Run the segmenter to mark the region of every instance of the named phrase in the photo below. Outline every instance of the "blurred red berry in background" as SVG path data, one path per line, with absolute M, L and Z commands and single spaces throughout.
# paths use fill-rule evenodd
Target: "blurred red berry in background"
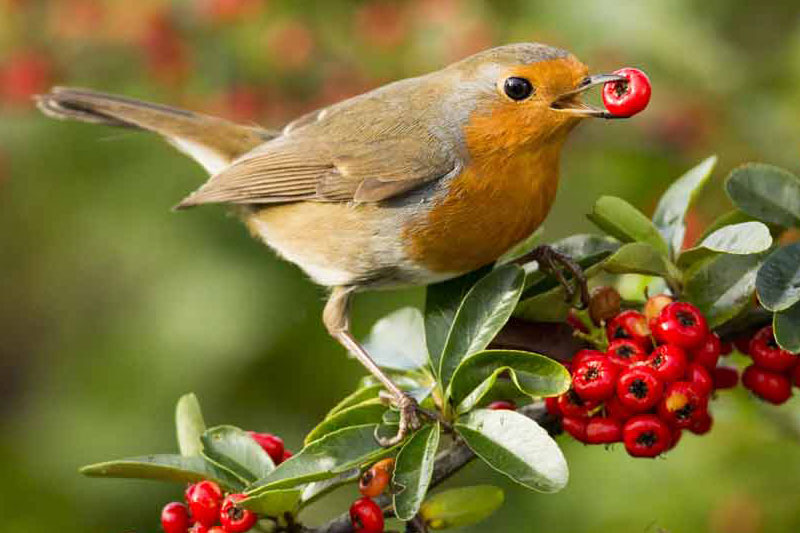
M 158 82 L 173 87 L 181 85 L 188 77 L 190 69 L 187 48 L 172 18 L 166 10 L 151 14 L 141 41 L 141 46 L 150 75 Z
M 12 107 L 22 107 L 33 108 L 32 96 L 46 91 L 52 85 L 54 77 L 54 65 L 48 56 L 41 52 L 33 50 L 19 50 L 10 54 L 0 66 L 0 97 L 4 105 Z

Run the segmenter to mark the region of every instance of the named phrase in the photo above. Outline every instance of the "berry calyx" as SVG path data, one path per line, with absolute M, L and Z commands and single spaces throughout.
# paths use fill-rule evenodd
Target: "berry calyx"
M 161 513 L 161 522 L 162 528 L 165 533 L 187 533 L 190 523 L 189 509 L 183 503 L 177 502 L 171 502 L 164 506 Z
M 624 368 L 646 360 L 647 355 L 641 344 L 629 339 L 618 339 L 611 342 L 606 353 L 608 360 L 621 368 Z
M 384 526 L 384 520 L 383 513 L 378 505 L 368 498 L 361 498 L 353 503 L 349 510 L 350 520 L 357 533 L 379 533 L 383 532 Z
M 651 87 L 649 79 L 643 71 L 633 68 L 623 68 L 613 73 L 625 77 L 627 81 L 610 82 L 605 84 L 602 91 L 602 97 L 605 107 L 611 114 L 621 117 L 630 117 L 642 111 L 648 105 L 651 95 Z
M 584 418 L 565 416 L 562 420 L 562 427 L 565 432 L 580 442 L 587 443 L 587 429 L 588 421 Z
M 667 424 L 657 416 L 648 414 L 634 416 L 626 422 L 623 428 L 623 440 L 626 449 L 631 456 L 638 457 L 655 457 L 670 448 L 672 439 L 672 432 Z
M 608 322 L 606 329 L 607 338 L 610 342 L 619 339 L 627 339 L 638 343 L 645 347 L 650 346 L 650 330 L 644 315 L 636 310 L 627 310 L 620 313 Z
M 359 492 L 364 496 L 373 498 L 379 496 L 389 484 L 394 465 L 394 459 L 389 458 L 377 462 L 362 474 L 359 480 Z
M 772 326 L 765 326 L 754 335 L 749 345 L 749 355 L 752 357 L 754 364 L 766 370 L 770 370 L 776 372 L 783 372 L 793 367 L 800 359 L 795 355 L 785 350 L 781 349 L 775 340 Z
M 497 400 L 499 401 L 494 401 L 488 404 L 486 408 L 492 410 L 516 410 L 516 406 L 514 402 L 505 400 Z
M 230 494 L 223 501 L 220 514 L 220 522 L 222 526 L 227 533 L 243 533 L 251 529 L 258 519 L 257 515 L 251 511 L 238 506 L 237 503 L 247 498 L 245 494 Z
M 583 400 L 596 401 L 602 401 L 614 395 L 616 376 L 617 378 L 617 366 L 606 358 L 593 358 L 584 360 L 581 364 L 576 367 L 573 372 L 573 387 L 575 391 Z
M 784 403 L 791 397 L 791 384 L 789 380 L 785 375 L 766 370 L 755 365 L 752 365 L 746 368 L 742 376 L 742 385 L 759 397 L 770 403 L 777 405 Z
M 284 442 L 280 437 L 267 433 L 261 433 L 250 431 L 249 434 L 264 450 L 270 457 L 275 465 L 279 464 L 283 461 L 284 455 Z
M 608 444 L 622 441 L 622 427 L 621 423 L 618 419 L 611 417 L 593 417 L 587 422 L 585 430 L 586 438 L 586 442 L 590 444 Z
M 704 366 L 697 363 L 690 363 L 687 368 L 686 375 L 687 381 L 692 382 L 701 394 L 710 395 L 714 388 L 714 383 L 713 378 L 709 371 Z
M 624 406 L 636 412 L 645 411 L 655 406 L 659 401 L 663 393 L 663 384 L 653 369 L 645 366 L 627 368 L 619 376 L 616 388 L 617 397 Z
M 689 382 L 675 382 L 668 386 L 658 407 L 658 413 L 661 418 L 677 428 L 690 428 L 707 410 L 708 397 L 698 391 L 697 387 Z
M 676 345 L 666 344 L 655 348 L 648 357 L 645 363 L 654 370 L 661 380 L 665 382 L 670 382 L 679 380 L 685 375 L 687 364 L 687 357 L 685 351 Z
M 223 492 L 215 482 L 206 480 L 197 483 L 187 490 L 187 502 L 193 519 L 203 525 L 210 527 L 216 523 L 219 517 L 223 496 Z
M 664 307 L 654 322 L 652 332 L 658 342 L 662 344 L 674 344 L 683 348 L 691 350 L 697 348 L 702 344 L 709 332 L 706 320 L 698 308 L 687 302 L 674 302 Z

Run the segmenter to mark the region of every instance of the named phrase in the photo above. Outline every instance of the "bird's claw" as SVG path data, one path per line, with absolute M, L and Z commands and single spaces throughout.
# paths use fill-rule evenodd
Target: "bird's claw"
M 379 445 L 383 447 L 391 447 L 396 445 L 403 441 L 407 436 L 420 428 L 421 424 L 418 414 L 420 410 L 418 403 L 412 397 L 407 394 L 403 394 L 395 400 L 400 416 L 398 432 L 393 437 L 383 437 L 376 435 L 376 439 Z
M 557 251 L 549 246 L 543 245 L 535 248 L 530 252 L 514 261 L 518 264 L 524 264 L 535 260 L 542 270 L 552 273 L 564 289 L 567 302 L 573 302 L 576 294 L 580 292 L 580 302 L 577 307 L 581 309 L 588 307 L 590 294 L 586 277 L 581 267 L 568 256 Z M 562 268 L 570 272 L 574 280 L 574 285 L 565 278 Z

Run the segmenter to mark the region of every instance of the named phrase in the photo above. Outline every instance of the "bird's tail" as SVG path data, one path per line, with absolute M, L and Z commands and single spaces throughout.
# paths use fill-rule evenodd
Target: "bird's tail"
M 190 111 L 82 89 L 55 87 L 49 93 L 36 97 L 38 107 L 45 114 L 53 118 L 74 120 L 92 123 L 152 131 L 161 135 L 169 142 L 202 165 L 209 173 L 214 174 L 229 165 L 234 159 L 278 135 L 278 132 L 237 124 L 223 119 L 195 113 Z

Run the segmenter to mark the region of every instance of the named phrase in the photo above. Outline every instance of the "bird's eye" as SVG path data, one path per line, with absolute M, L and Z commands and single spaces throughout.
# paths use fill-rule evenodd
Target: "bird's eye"
M 523 100 L 531 96 L 534 92 L 534 88 L 528 79 L 520 77 L 510 77 L 505 80 L 504 87 L 504 91 L 509 98 L 516 101 Z

